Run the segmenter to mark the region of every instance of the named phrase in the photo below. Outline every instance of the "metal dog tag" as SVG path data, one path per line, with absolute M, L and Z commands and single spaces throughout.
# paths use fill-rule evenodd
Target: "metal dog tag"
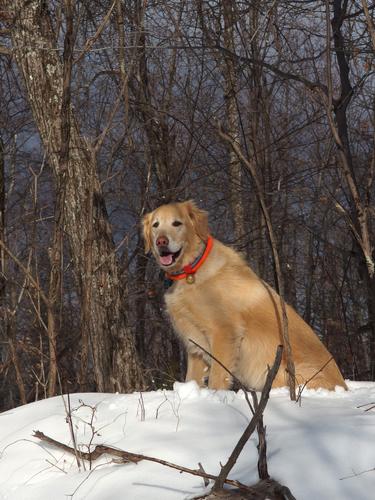
M 195 278 L 193 274 L 188 274 L 186 278 L 186 282 L 189 284 L 194 284 L 195 280 Z

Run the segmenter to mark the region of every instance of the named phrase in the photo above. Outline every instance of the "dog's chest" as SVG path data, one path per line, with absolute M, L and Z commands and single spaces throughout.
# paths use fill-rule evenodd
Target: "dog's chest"
M 185 290 L 184 287 L 175 287 L 173 291 L 171 289 L 165 296 L 166 308 L 176 332 L 184 342 L 189 351 L 195 350 L 189 339 L 192 339 L 200 345 L 208 349 L 209 347 L 209 340 L 206 335 L 210 336 L 209 319 L 202 306 L 201 294 L 188 285 Z
M 176 283 L 173 287 L 169 289 L 165 296 L 165 301 L 167 309 L 168 314 L 173 317 L 181 312 L 191 309 L 194 305 L 199 303 L 199 294 L 193 286 L 183 283 Z
M 220 319 L 220 316 L 225 314 L 228 307 L 227 301 L 223 298 L 222 294 L 218 288 L 206 282 L 204 288 L 196 284 L 178 283 L 166 293 L 165 300 L 168 313 L 174 323 L 186 324 L 190 322 L 202 329 L 206 330 Z

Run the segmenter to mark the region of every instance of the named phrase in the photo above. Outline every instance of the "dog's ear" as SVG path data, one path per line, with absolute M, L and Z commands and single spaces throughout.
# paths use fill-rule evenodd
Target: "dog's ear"
M 145 252 L 146 254 L 150 251 L 152 247 L 151 226 L 152 216 L 152 212 L 147 214 L 142 218 L 142 223 L 143 235 L 145 242 Z
M 208 220 L 208 216 L 207 212 L 198 208 L 193 200 L 189 200 L 183 204 L 185 209 L 192 224 L 195 232 L 203 241 L 206 241 L 209 235 Z

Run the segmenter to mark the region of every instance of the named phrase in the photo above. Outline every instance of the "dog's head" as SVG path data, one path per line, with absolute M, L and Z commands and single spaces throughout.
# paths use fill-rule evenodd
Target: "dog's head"
M 145 215 L 142 221 L 143 225 L 143 233 L 145 241 L 145 249 L 146 253 L 152 251 L 159 265 L 165 270 L 172 271 L 181 268 L 192 261 L 196 255 L 202 242 L 207 240 L 208 236 L 208 217 L 206 212 L 198 208 L 192 200 L 186 202 L 163 205 L 152 212 Z

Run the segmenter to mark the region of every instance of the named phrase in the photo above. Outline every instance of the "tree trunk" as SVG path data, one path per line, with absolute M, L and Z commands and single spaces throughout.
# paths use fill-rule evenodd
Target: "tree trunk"
M 89 145 L 80 134 L 73 110 L 70 105 L 69 158 L 61 170 L 62 125 L 63 67 L 55 42 L 56 37 L 45 1 L 38 0 L 5 2 L 8 9 L 14 12 L 14 24 L 12 30 L 12 40 L 15 58 L 23 77 L 30 105 L 52 168 L 56 178 L 62 179 L 65 189 L 63 209 L 64 229 L 68 237 L 81 297 L 90 297 L 90 314 L 83 315 L 87 323 L 81 327 L 88 332 L 92 351 L 96 385 L 99 391 L 131 391 L 142 387 L 142 375 L 133 339 L 127 327 L 125 314 L 122 308 L 118 271 L 113 241 L 94 156 Z M 90 260 L 90 272 L 86 273 L 88 257 Z
M 371 331 L 370 349 L 371 363 L 370 379 L 374 379 L 375 371 L 375 273 L 374 248 L 369 215 L 369 196 L 362 196 L 359 188 L 351 148 L 350 138 L 348 130 L 348 120 L 347 109 L 353 96 L 353 89 L 350 78 L 349 58 L 342 30 L 347 11 L 347 1 L 333 0 L 333 16 L 331 21 L 334 50 L 339 71 L 340 95 L 338 99 L 333 102 L 332 80 L 330 61 L 328 61 L 328 116 L 331 129 L 338 151 L 338 159 L 346 180 L 349 190 L 350 215 L 349 217 L 353 240 L 358 251 L 359 261 L 359 269 L 365 268 L 368 299 L 368 306 L 369 324 Z M 367 190 L 369 194 L 373 184 L 373 172 L 370 166 L 367 181 Z M 331 117 L 330 106 L 334 109 L 335 123 Z M 329 29 L 327 25 L 327 44 L 329 44 Z M 328 9 L 327 11 L 327 24 L 328 22 Z
M 243 240 L 245 233 L 245 229 L 244 212 L 242 190 L 242 165 L 232 148 L 228 145 L 229 162 L 230 188 L 230 204 L 233 212 L 234 228 L 234 235 L 237 244 L 243 244 Z M 240 129 L 237 105 L 237 89 L 238 85 L 237 78 L 236 64 L 232 57 L 228 56 L 224 58 L 222 71 L 225 83 L 224 94 L 224 98 L 226 109 L 227 120 L 226 125 L 228 133 L 236 143 L 240 143 Z M 223 9 L 224 31 L 223 37 L 225 48 L 231 52 L 235 52 L 234 30 L 235 20 L 234 3 L 229 0 L 223 0 Z

